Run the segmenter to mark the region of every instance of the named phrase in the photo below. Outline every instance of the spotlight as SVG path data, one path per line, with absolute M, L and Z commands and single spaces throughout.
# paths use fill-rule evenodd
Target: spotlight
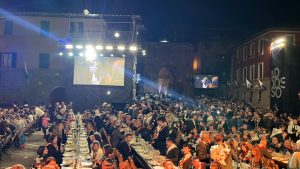
M 164 39 L 159 42 L 163 43 L 168 43 L 168 40 Z
M 135 52 L 137 51 L 137 46 L 130 46 L 129 49 L 130 51 Z
M 121 56 L 124 58 L 127 56 L 124 54 Z
M 113 57 L 115 55 L 112 54 L 109 56 Z
M 73 56 L 74 55 L 73 52 L 69 52 L 68 54 L 69 56 Z
M 63 52 L 59 52 L 59 56 L 63 56 Z
M 113 46 L 109 45 L 105 47 L 107 51 L 108 50 L 113 50 Z
M 120 37 L 120 33 L 119 32 L 115 32 L 114 35 L 115 38 L 119 38 Z
M 89 49 L 93 49 L 93 46 L 91 45 L 86 45 L 86 47 L 84 48 Z
M 125 50 L 125 46 L 121 46 L 121 45 L 116 48 L 120 51 L 124 51 Z
M 81 45 L 76 45 L 76 49 L 82 49 L 84 47 Z
M 107 95 L 110 95 L 111 93 L 111 91 L 107 91 Z
M 98 44 L 95 48 L 98 50 L 103 50 L 103 46 L 99 45 Z
M 94 49 L 90 48 L 88 48 L 85 53 L 86 60 L 90 61 L 94 61 L 95 60 L 97 55 Z
M 103 57 L 104 56 L 101 52 L 100 56 Z
M 79 52 L 79 56 L 83 56 L 85 55 L 81 52 L 80 54 Z
M 142 50 L 142 55 L 145 56 L 146 54 L 146 50 Z
M 66 47 L 64 48 L 69 49 L 73 49 L 73 45 L 72 44 L 68 44 L 64 46 Z
M 87 16 L 88 14 L 89 16 L 89 12 L 88 9 L 84 9 L 83 11 L 83 15 Z

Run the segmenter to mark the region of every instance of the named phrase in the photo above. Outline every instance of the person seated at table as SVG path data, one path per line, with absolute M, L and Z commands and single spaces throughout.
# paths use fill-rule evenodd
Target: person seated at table
M 192 164 L 193 169 L 205 169 L 206 167 L 206 163 L 200 161 L 198 157 L 193 157 Z
M 174 164 L 171 160 L 167 160 L 163 162 L 163 168 L 166 169 L 176 169 L 175 165 Z
M 40 146 L 37 151 L 37 156 L 34 163 L 32 168 L 42 168 L 43 165 L 44 167 L 47 158 L 49 157 L 48 154 L 48 150 L 46 146 Z
M 101 169 L 116 169 L 116 165 L 115 167 L 113 160 L 109 158 L 107 158 L 102 162 Z
M 92 150 L 91 154 L 92 160 L 94 165 L 99 166 L 100 166 L 101 162 L 100 161 L 103 156 L 103 151 L 100 146 L 100 143 L 98 141 L 94 141 L 92 144 Z
M 149 129 L 144 126 L 143 127 L 142 121 L 141 119 L 137 119 L 135 122 L 135 126 L 136 128 L 135 133 L 138 137 L 139 134 L 145 141 L 150 141 L 151 139 L 151 133 L 150 135 L 151 131 Z
M 53 157 L 55 158 L 57 163 L 60 164 L 62 163 L 62 155 L 58 148 L 57 141 L 57 136 L 53 135 L 52 135 L 48 137 L 46 147 L 47 145 L 48 153 L 49 157 Z
M 121 124 L 116 124 L 116 125 L 111 135 L 110 140 L 112 147 L 117 147 L 122 140 L 123 138 L 122 129 L 121 131 L 122 127 Z
M 104 145 L 101 143 L 103 143 L 101 138 L 101 134 L 102 133 L 96 132 L 94 134 L 90 136 L 90 139 L 92 143 L 90 146 L 91 150 L 92 148 L 94 140 L 95 141 L 97 141 L 101 144 L 99 145 Z
M 127 133 L 125 136 L 124 140 L 122 141 L 121 142 L 118 147 L 118 151 L 122 154 L 123 158 L 124 161 L 128 159 L 129 156 L 131 156 L 132 152 L 130 144 L 130 142 L 132 139 L 132 135 L 131 133 Z
M 291 159 L 289 160 L 288 167 L 290 169 L 299 169 L 300 167 L 300 141 L 299 139 L 296 143 L 296 149 L 295 151 L 292 155 Z
M 91 138 L 89 137 L 95 133 L 94 128 L 94 126 L 92 122 L 89 122 L 86 126 L 87 137 L 88 145 L 90 145 L 92 143 L 90 139 Z
M 60 169 L 60 168 L 56 162 L 55 158 L 51 157 L 48 157 L 45 163 L 45 166 L 41 169 Z
M 183 156 L 179 162 L 179 167 L 183 169 L 189 169 L 191 165 L 192 161 L 192 157 L 191 146 L 189 144 L 185 144 L 184 146 L 183 144 L 182 153 L 183 151 Z
M 202 131 L 200 134 L 200 138 L 197 142 L 197 155 L 200 161 L 209 164 L 210 160 L 209 156 L 209 152 L 211 145 L 211 140 L 210 133 L 206 131 Z
M 272 156 L 270 152 L 267 148 L 267 140 L 261 140 L 259 144 L 258 145 L 260 152 L 261 157 L 265 157 L 269 159 L 272 159 Z
M 277 137 L 275 136 L 271 138 L 271 142 L 269 146 L 271 150 L 272 150 L 277 153 L 279 153 L 282 147 L 282 146 L 281 142 L 280 144 Z
M 169 159 L 175 164 L 178 164 L 179 156 L 179 151 L 178 147 L 174 144 L 173 138 L 172 140 L 169 136 L 166 140 L 167 149 L 166 156 Z
M 249 142 L 248 144 L 244 142 L 242 142 L 240 148 L 241 146 L 241 151 L 239 157 L 239 158 L 242 162 L 247 163 L 250 161 L 251 157 L 251 150 L 252 146 Z
M 293 153 L 294 149 L 292 146 L 291 141 L 292 140 L 287 139 L 285 140 L 284 141 L 283 146 L 281 150 L 284 155 L 289 154 L 291 155 Z

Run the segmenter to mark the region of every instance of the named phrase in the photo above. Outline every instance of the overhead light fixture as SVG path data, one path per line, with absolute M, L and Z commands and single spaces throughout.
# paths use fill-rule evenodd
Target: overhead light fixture
M 121 45 L 116 48 L 120 51 L 124 51 L 125 50 L 125 46 L 123 46 Z
M 113 57 L 115 55 L 112 54 L 109 56 Z
M 113 46 L 109 45 L 104 48 L 107 50 L 113 50 Z
M 80 51 L 79 56 L 83 56 L 85 55 L 81 52 Z
M 124 54 L 122 54 L 122 57 L 125 58 L 127 56 Z
M 72 44 L 68 44 L 64 46 L 66 47 L 64 48 L 69 49 L 73 49 L 73 45 Z
M 94 49 L 90 48 L 86 50 L 85 54 L 86 60 L 90 61 L 94 61 L 95 60 L 97 55 Z
M 146 56 L 146 50 L 142 50 L 142 55 L 145 56 Z
M 86 45 L 86 47 L 84 48 L 89 49 L 93 49 L 93 45 Z
M 159 42 L 163 43 L 168 43 L 168 40 L 164 39 Z
M 101 52 L 100 56 L 103 57 L 104 56 Z
M 285 40 L 286 42 L 285 38 L 279 38 L 277 39 L 271 43 L 271 50 L 280 49 L 284 47 L 285 45 Z
M 82 49 L 84 47 L 81 45 L 76 45 L 75 48 L 78 49 Z
M 73 52 L 69 52 L 68 54 L 69 56 L 73 56 L 74 55 Z
M 63 52 L 59 52 L 59 56 L 63 56 Z
M 110 95 L 111 93 L 111 91 L 107 91 L 107 93 L 105 94 Z
M 103 46 L 101 45 L 97 45 L 95 48 L 98 50 L 103 50 Z
M 115 32 L 114 35 L 115 38 L 119 38 L 120 37 L 120 33 L 119 32 Z
M 138 48 L 136 47 L 138 46 L 133 45 L 129 47 L 129 50 L 133 52 L 136 52 Z

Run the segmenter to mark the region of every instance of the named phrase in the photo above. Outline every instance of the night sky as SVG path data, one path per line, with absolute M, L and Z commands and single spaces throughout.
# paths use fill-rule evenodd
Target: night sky
M 82 12 L 83 8 L 88 8 L 91 13 L 120 14 L 136 14 L 142 16 L 143 23 L 146 28 L 147 37 L 151 40 L 160 38 L 164 36 L 161 30 L 163 30 L 170 25 L 187 25 L 194 29 L 205 27 L 206 28 L 222 28 L 247 29 L 255 32 L 270 27 L 281 27 L 300 26 L 300 15 L 299 10 L 300 2 L 296 0 L 281 1 L 277 0 L 269 1 L 271 0 L 0 0 L 0 4 L 1 8 L 11 11 L 36 11 L 59 12 Z

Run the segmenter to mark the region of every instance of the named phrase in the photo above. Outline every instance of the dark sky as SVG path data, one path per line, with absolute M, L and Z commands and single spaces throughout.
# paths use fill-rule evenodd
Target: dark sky
M 0 0 L 0 7 L 10 11 L 37 11 L 60 12 L 81 12 L 83 8 L 88 8 L 93 13 L 120 14 L 137 14 L 142 16 L 143 23 L 147 29 L 148 34 L 157 38 L 161 36 L 161 30 L 165 29 L 168 25 L 179 24 L 186 24 L 192 26 L 192 28 L 207 27 L 228 28 L 245 29 L 260 30 L 269 27 L 277 27 L 300 26 L 300 15 L 299 11 L 300 7 L 298 0 L 271 0 L 188 0 Z

